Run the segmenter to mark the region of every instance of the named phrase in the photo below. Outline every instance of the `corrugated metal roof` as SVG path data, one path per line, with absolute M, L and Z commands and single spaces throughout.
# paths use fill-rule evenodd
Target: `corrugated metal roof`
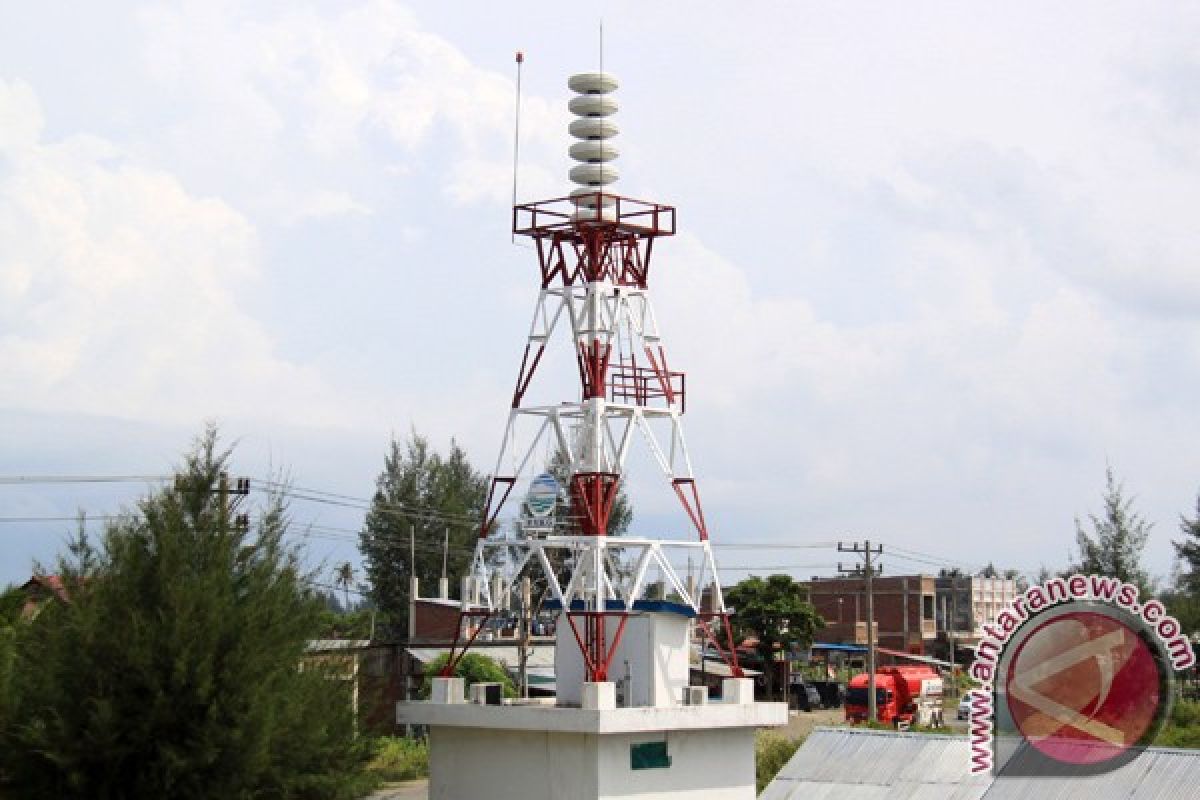
M 853 729 L 817 728 L 761 796 L 760 800 L 822 800 L 829 798 L 856 800 L 980 800 L 991 782 L 990 776 L 970 776 L 967 771 L 969 747 L 965 737 Z
M 965 736 L 919 734 L 844 728 L 817 728 L 762 794 L 760 800 L 946 800 L 1104 800 L 1115 797 L 1124 800 L 1172 800 L 1185 797 L 1200 797 L 1200 751 L 1149 748 L 1120 769 L 1097 775 L 1071 778 L 974 775 L 968 774 L 968 742 Z
M 305 648 L 307 652 L 313 653 L 318 652 L 326 652 L 367 649 L 372 643 L 368 640 L 332 639 L 317 639 L 308 641 Z
M 513 671 L 519 667 L 520 659 L 517 647 L 503 647 L 490 646 L 470 649 L 469 652 L 482 654 L 494 659 Z M 554 668 L 554 645 L 531 645 L 527 663 L 529 668 L 540 667 Z M 429 647 L 431 648 L 406 648 L 412 657 L 423 663 L 427 663 L 437 657 L 449 653 L 450 648 Z
M 1091 776 L 1073 777 L 1069 779 L 1000 775 L 984 796 L 984 800 L 1013 800 L 1034 797 L 1050 800 L 1105 800 L 1110 797 L 1125 800 L 1175 800 L 1179 798 L 1200 796 L 1200 751 L 1159 748 L 1148 748 L 1127 764 L 1115 770 Z

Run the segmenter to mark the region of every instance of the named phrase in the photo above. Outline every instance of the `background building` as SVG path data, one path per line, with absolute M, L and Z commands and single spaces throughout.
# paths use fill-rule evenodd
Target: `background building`
M 944 575 L 934 579 L 936 590 L 936 610 L 937 650 L 940 655 L 950 658 L 953 652 L 959 661 L 968 660 L 972 656 L 974 647 L 981 638 L 983 625 L 995 622 L 997 615 L 1014 600 L 1019 591 L 1016 581 L 1008 578 L 965 575 Z
M 932 651 L 937 639 L 935 579 L 931 576 L 913 575 L 909 576 L 880 576 L 873 580 L 873 600 L 877 642 L 879 646 L 921 655 Z M 807 585 L 812 603 L 827 625 L 816 633 L 815 641 L 829 643 L 867 644 L 865 581 L 857 577 L 814 578 Z

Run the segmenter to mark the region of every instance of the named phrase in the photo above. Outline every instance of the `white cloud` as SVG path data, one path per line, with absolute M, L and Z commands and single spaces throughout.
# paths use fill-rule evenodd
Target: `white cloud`
M 260 207 L 289 219 L 303 217 L 312 197 L 343 196 L 357 169 L 378 170 L 380 157 L 389 159 L 388 172 L 402 177 L 432 155 L 445 166 L 442 193 L 456 203 L 504 202 L 510 193 L 514 86 L 510 78 L 476 66 L 449 40 L 420 28 L 410 10 L 387 0 L 372 0 L 325 14 L 304 5 L 261 14 L 245 13 L 223 3 L 197 3 L 152 7 L 140 15 L 148 39 L 147 68 L 165 90 L 190 98 L 186 110 L 172 128 L 170 160 L 200 160 L 205 170 L 271 176 L 272 183 L 288 172 L 288 183 L 309 186 L 294 201 L 301 207 L 281 210 L 279 193 Z M 565 162 L 565 111 L 528 95 L 523 104 L 524 185 L 532 191 L 542 192 L 555 184 L 547 164 Z M 243 197 L 252 202 L 263 186 L 249 186 Z M 362 211 L 361 199 L 338 209 Z M 194 150 L 195 141 L 205 141 L 203 152 Z M 296 174 L 298 165 L 312 173 Z
M 315 372 L 275 357 L 270 335 L 239 306 L 239 296 L 255 287 L 261 260 L 254 228 L 221 200 L 191 196 L 171 174 L 138 166 L 117 146 L 85 135 L 47 142 L 41 136 L 41 112 L 32 90 L 24 84 L 0 81 L 0 128 L 22 133 L 0 142 L 0 240 L 6 244 L 0 255 L 0 355 L 7 367 L 0 405 L 43 411 L 79 411 L 128 418 L 193 422 L 214 415 L 287 418 L 332 423 L 337 403 Z
M 630 194 L 679 202 L 685 234 L 657 245 L 654 287 L 671 365 L 689 372 L 689 432 L 709 514 L 739 520 L 735 533 L 822 538 L 857 531 L 958 557 L 981 550 L 998 563 L 1060 562 L 1072 515 L 1094 507 L 1108 457 L 1162 525 L 1151 539 L 1158 565 L 1167 564 L 1173 515 L 1191 504 L 1200 462 L 1188 447 L 1200 377 L 1196 130 L 1194 11 L 1145 7 L 905 8 L 825 11 L 780 6 L 773 25 L 751 24 L 735 9 L 680 15 L 678 6 L 616 7 L 635 24 L 609 39 L 622 78 L 623 184 Z M 130 85 L 107 78 L 110 61 L 96 60 L 108 105 L 135 121 L 98 139 L 61 122 L 84 84 L 55 83 L 57 60 L 26 70 L 49 108 L 50 136 L 29 85 L 3 83 L 0 104 L 0 356 L 16 371 L 0 403 L 185 420 L 239 410 L 403 431 L 410 421 L 442 440 L 458 433 L 489 468 L 533 290 L 533 253 L 506 247 L 505 217 L 511 182 L 513 80 L 491 65 L 498 41 L 538 42 L 541 62 L 576 67 L 582 49 L 562 33 L 592 27 L 584 12 L 522 13 L 447 5 L 415 14 L 393 1 L 347 4 L 195 2 L 151 7 L 140 14 L 139 37 L 111 45 L 146 55 Z M 528 93 L 524 107 L 522 199 L 558 196 L 566 183 L 564 92 Z

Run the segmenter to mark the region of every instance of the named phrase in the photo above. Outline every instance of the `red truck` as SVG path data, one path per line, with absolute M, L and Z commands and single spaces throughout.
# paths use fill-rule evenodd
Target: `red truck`
M 891 666 L 879 668 L 875 676 L 878 722 L 886 724 L 917 725 L 931 725 L 941 723 L 942 679 L 933 668 L 925 666 Z M 868 675 L 864 673 L 852 677 L 848 685 L 844 704 L 846 720 L 853 723 L 866 721 L 868 716 Z

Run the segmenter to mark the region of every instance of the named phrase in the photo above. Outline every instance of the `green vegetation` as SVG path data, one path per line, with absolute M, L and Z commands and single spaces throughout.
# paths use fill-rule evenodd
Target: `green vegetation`
M 316 629 L 323 600 L 308 588 L 309 576 L 300 569 L 297 553 L 282 542 L 289 524 L 281 500 L 272 497 L 248 528 L 238 524 L 227 497 L 218 491 L 230 453 L 219 451 L 215 431 L 209 430 L 186 459 L 176 484 L 147 496 L 136 508 L 108 524 L 98 545 L 81 531 L 57 566 L 70 601 L 49 600 L 33 620 L 17 624 L 7 705 L 0 717 L 0 772 L 7 780 L 0 793 L 9 798 L 350 798 L 360 796 L 374 781 L 363 769 L 372 754 L 367 740 L 355 736 L 348 688 L 311 665 L 298 670 L 305 644 Z
M 516 687 L 503 666 L 493 659 L 483 654 L 469 652 L 458 661 L 454 672 L 455 676 L 464 678 L 464 683 L 466 687 L 478 682 L 489 683 L 501 683 L 504 696 L 510 698 L 516 697 Z M 428 698 L 431 692 L 432 678 L 438 676 L 448 661 L 448 656 L 442 655 L 433 659 L 426 665 L 424 679 L 421 690 L 421 698 Z
M 788 575 L 776 574 L 765 579 L 753 576 L 740 582 L 725 594 L 726 605 L 737 610 L 731 621 L 738 640 L 753 636 L 758 642 L 757 651 L 764 664 L 773 662 L 777 651 L 810 646 L 815 630 L 824 626 L 824 621 L 808 601 L 806 590 Z M 774 670 L 764 668 L 768 697 L 773 695 Z
M 388 736 L 383 736 L 374 741 L 374 755 L 368 765 L 368 770 L 381 781 L 389 782 L 410 780 L 427 777 L 429 769 L 429 750 L 427 740 Z
M 756 734 L 755 749 L 755 763 L 757 792 L 761 793 L 788 762 L 803 742 L 805 738 L 790 739 L 771 732 L 760 731 Z
M 1077 572 L 1110 576 L 1137 586 L 1143 597 L 1150 597 L 1152 587 L 1148 574 L 1140 562 L 1152 524 L 1132 510 L 1133 499 L 1125 497 L 1123 484 L 1117 482 L 1111 467 L 1107 470 L 1103 514 L 1089 514 L 1092 533 L 1088 533 L 1080 521 L 1076 519 L 1076 537 L 1080 561 L 1072 570 Z
M 363 609 L 347 612 L 336 611 L 326 606 L 320 610 L 318 626 L 313 638 L 330 639 L 343 639 L 370 640 L 372 631 L 372 611 L 368 609 Z
M 0 721 L 9 718 L 12 701 L 10 696 L 11 674 L 16 652 L 15 647 L 16 626 L 19 622 L 20 612 L 24 602 L 24 593 L 17 587 L 10 586 L 0 593 Z
M 359 540 L 372 604 L 378 609 L 377 634 L 396 641 L 407 634 L 410 577 L 414 575 L 429 581 L 442 574 L 444 540 L 449 539 L 447 570 L 449 575 L 465 575 L 479 527 L 477 518 L 486 498 L 488 479 L 473 469 L 465 452 L 453 441 L 447 457 L 432 451 L 426 439 L 414 432 L 405 444 L 392 440 Z M 410 534 L 415 540 L 415 565 L 410 557 Z
M 1178 562 L 1179 569 L 1173 590 L 1163 593 L 1162 598 L 1172 616 L 1177 617 L 1186 632 L 1195 632 L 1200 630 L 1200 495 L 1196 502 L 1196 516 L 1190 519 L 1184 515 L 1180 516 L 1180 531 L 1183 539 L 1173 542 Z
M 1154 742 L 1155 746 L 1181 748 L 1200 749 L 1200 703 L 1186 700 L 1176 703 L 1167 722 L 1159 733 Z

